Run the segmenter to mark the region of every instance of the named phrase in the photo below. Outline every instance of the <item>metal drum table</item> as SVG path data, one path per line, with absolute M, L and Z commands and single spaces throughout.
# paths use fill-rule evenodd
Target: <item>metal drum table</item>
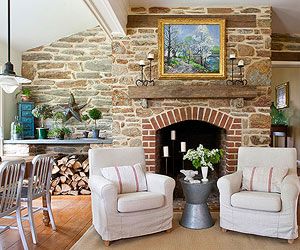
M 192 183 L 185 181 L 181 178 L 180 180 L 185 198 L 186 202 L 180 223 L 184 227 L 194 229 L 201 229 L 208 228 L 214 225 L 207 203 L 208 197 L 212 189 L 215 184 L 215 180 L 210 180 L 206 182 L 196 183 Z

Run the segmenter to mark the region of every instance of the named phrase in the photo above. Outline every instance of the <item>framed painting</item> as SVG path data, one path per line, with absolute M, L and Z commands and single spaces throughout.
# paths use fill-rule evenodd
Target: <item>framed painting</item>
M 226 66 L 225 63 L 225 19 L 215 19 L 208 18 L 204 19 L 192 18 L 174 18 L 170 19 L 159 19 L 158 24 L 159 48 L 159 73 L 160 79 L 210 79 L 215 78 L 224 79 Z
M 287 108 L 289 105 L 289 82 L 288 82 L 281 84 L 277 86 L 276 86 L 275 90 L 276 89 L 276 108 L 278 109 Z

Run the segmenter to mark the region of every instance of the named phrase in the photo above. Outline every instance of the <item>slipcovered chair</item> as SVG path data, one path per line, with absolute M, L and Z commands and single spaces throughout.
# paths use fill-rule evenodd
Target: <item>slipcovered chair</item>
M 297 205 L 300 186 L 296 171 L 296 149 L 292 148 L 273 148 L 251 147 L 240 147 L 238 153 L 238 161 L 237 172 L 224 176 L 219 179 L 217 184 L 220 192 L 220 225 L 223 231 L 229 230 L 258 235 L 286 239 L 291 243 L 298 237 L 297 214 Z M 273 185 L 272 178 L 272 171 L 276 168 L 282 168 L 275 171 L 280 171 L 284 168 L 288 168 L 287 174 L 282 180 L 280 188 L 280 192 L 245 191 L 241 189 L 243 176 L 243 171 L 250 166 L 262 171 L 261 167 L 271 167 L 272 170 L 269 176 L 268 186 Z M 253 183 L 253 178 L 254 170 L 250 179 Z M 255 178 L 261 178 L 260 175 Z
M 145 158 L 143 148 L 139 147 L 128 147 L 124 148 L 97 148 L 89 150 L 89 158 L 90 170 L 89 185 L 91 189 L 93 224 L 96 230 L 101 236 L 106 246 L 110 245 L 110 241 L 126 238 L 150 234 L 162 231 L 167 231 L 172 228 L 173 208 L 173 192 L 175 185 L 175 181 L 171 178 L 167 176 L 147 172 L 145 173 L 146 179 L 147 191 L 134 192 L 118 194 L 118 187 L 111 181 L 106 178 L 102 175 L 103 168 L 122 166 L 131 166 L 135 164 L 140 163 L 143 168 L 145 168 Z

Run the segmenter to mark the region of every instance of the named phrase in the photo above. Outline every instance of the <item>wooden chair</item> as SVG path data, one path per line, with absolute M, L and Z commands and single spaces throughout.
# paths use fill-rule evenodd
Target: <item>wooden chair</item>
M 32 166 L 29 177 L 28 182 L 28 186 L 23 186 L 21 196 L 21 202 L 26 202 L 27 207 L 28 211 L 28 215 L 21 217 L 24 219 L 29 220 L 33 243 L 36 244 L 37 240 L 35 229 L 34 220 L 33 214 L 41 210 L 46 210 L 48 211 L 51 224 L 53 230 L 56 230 L 56 226 L 55 224 L 51 207 L 50 192 L 50 184 L 52 172 L 53 162 L 53 155 L 47 154 L 42 155 L 35 156 L 32 162 Z M 32 201 L 36 199 L 40 198 L 45 195 L 46 197 L 47 208 L 41 207 L 32 207 Z
M 21 209 L 20 202 L 22 186 L 25 170 L 25 160 L 18 160 L 16 161 L 9 161 L 5 162 L 0 165 L 0 218 L 2 218 L 10 215 L 11 213 L 16 212 L 17 227 L 9 226 L 0 226 L 0 228 L 4 231 L 8 229 L 18 229 L 24 249 L 27 250 L 28 246 L 26 241 L 21 219 Z

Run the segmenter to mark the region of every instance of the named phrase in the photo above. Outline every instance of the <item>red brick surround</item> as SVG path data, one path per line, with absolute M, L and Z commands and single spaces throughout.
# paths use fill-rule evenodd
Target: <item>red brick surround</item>
M 227 172 L 232 172 L 236 170 L 238 148 L 241 144 L 242 137 L 241 136 L 242 130 L 241 119 L 232 117 L 226 113 L 211 108 L 193 107 L 188 107 L 184 108 L 180 108 L 167 111 L 148 119 L 142 119 L 142 136 L 143 146 L 145 150 L 146 164 L 149 171 L 155 171 L 156 162 L 156 153 L 158 149 L 156 147 L 156 134 L 157 130 L 175 123 L 187 120 L 197 120 L 207 122 L 226 130 L 226 151 L 225 155 Z

